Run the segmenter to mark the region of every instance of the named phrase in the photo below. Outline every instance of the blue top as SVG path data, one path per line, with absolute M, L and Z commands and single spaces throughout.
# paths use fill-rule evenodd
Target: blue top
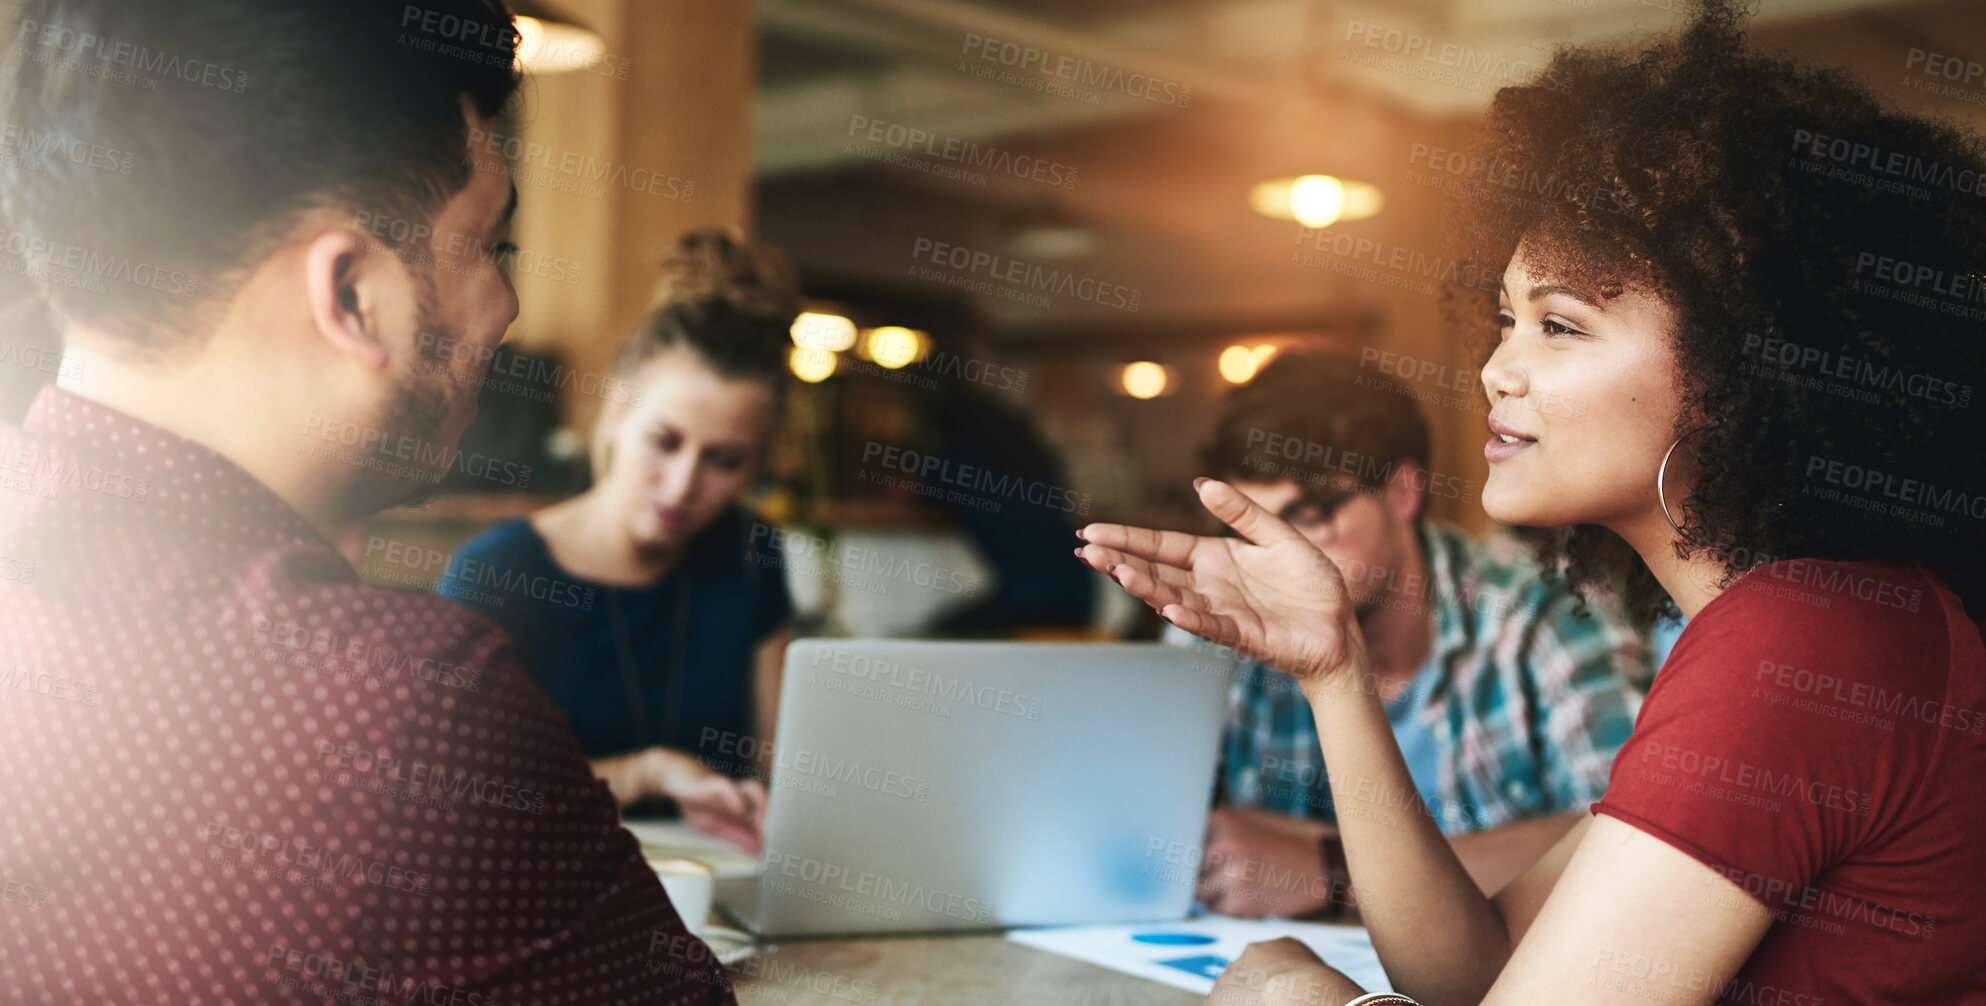
M 1662 618 L 1653 627 L 1651 637 L 1655 667 L 1659 670 L 1665 663 L 1687 623 L 1686 619 L 1676 619 Z
M 1418 670 L 1405 692 L 1385 704 L 1385 711 L 1413 782 L 1427 807 L 1438 807 L 1442 805 L 1439 771 L 1440 743 L 1430 722 L 1429 700 L 1442 676 L 1443 662 L 1432 657 Z
M 555 563 L 544 540 L 526 519 L 500 523 L 463 545 L 449 563 L 436 592 L 474 609 L 507 631 L 515 641 L 520 664 L 558 707 L 568 712 L 572 729 L 589 759 L 660 746 L 690 752 L 712 766 L 746 775 L 751 759 L 739 757 L 740 741 L 753 733 L 753 659 L 757 645 L 789 619 L 792 609 L 778 549 L 754 549 L 748 535 L 755 522 L 741 507 L 733 507 L 691 541 L 678 565 L 651 586 L 616 587 L 574 577 Z M 743 750 L 756 750 L 757 741 L 747 740 Z

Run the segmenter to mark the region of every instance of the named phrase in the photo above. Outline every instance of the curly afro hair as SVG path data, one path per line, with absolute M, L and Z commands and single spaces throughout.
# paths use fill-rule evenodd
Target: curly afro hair
M 1490 181 L 1456 204 L 1463 261 L 1499 275 L 1521 240 L 1531 268 L 1604 301 L 1632 288 L 1656 292 L 1677 311 L 1676 356 L 1685 417 L 1675 433 L 1693 445 L 1698 485 L 1680 506 L 1678 556 L 1709 555 L 1722 565 L 1721 586 L 1752 567 L 1782 559 L 1921 560 L 1979 615 L 1986 536 L 1986 427 L 1972 399 L 1986 372 L 1986 162 L 1976 136 L 1892 110 L 1843 73 L 1749 50 L 1732 4 L 1705 0 L 1680 34 L 1635 53 L 1575 47 L 1558 52 L 1540 81 L 1570 82 L 1571 87 L 1515 86 L 1498 92 L 1478 147 Z M 1642 625 L 1676 609 L 1645 563 L 1609 530 L 1582 525 L 1535 532 L 1542 562 L 1577 585 L 1618 582 L 1630 614 Z M 1486 357 L 1495 344 L 1495 292 L 1451 282 L 1444 306 Z

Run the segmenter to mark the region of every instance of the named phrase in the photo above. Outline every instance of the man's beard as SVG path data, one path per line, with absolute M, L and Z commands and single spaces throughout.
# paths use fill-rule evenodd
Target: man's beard
M 354 520 L 397 506 L 418 507 L 432 498 L 458 455 L 459 440 L 443 443 L 440 434 L 452 415 L 451 392 L 456 379 L 445 360 L 436 360 L 431 368 L 418 363 L 395 387 L 371 427 L 380 432 L 382 449 L 368 456 L 378 467 L 362 467 L 340 494 L 340 513 Z M 424 296 L 419 331 L 437 334 L 437 345 L 456 345 L 452 331 L 434 321 Z

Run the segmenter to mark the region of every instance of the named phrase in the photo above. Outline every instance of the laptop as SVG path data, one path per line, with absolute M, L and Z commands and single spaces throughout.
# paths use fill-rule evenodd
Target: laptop
M 1233 659 L 1227 651 L 1204 646 L 802 639 L 787 648 L 761 876 L 719 883 L 719 908 L 762 938 L 932 932 L 1047 925 L 1178 920 L 1191 906 Z

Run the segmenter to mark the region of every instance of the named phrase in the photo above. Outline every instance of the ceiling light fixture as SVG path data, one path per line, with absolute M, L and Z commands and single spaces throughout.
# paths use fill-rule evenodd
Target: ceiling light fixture
M 518 34 L 517 65 L 521 71 L 542 75 L 591 69 L 605 57 L 605 43 L 601 36 L 571 17 L 556 10 L 540 0 L 509 0 L 507 5 L 514 16 Z
M 1384 197 L 1378 188 L 1367 183 L 1345 180 L 1329 175 L 1312 174 L 1293 178 L 1275 179 L 1256 184 L 1250 191 L 1250 204 L 1257 212 L 1270 217 L 1295 220 L 1307 227 L 1323 228 L 1338 222 L 1364 219 L 1374 216 L 1384 207 Z

